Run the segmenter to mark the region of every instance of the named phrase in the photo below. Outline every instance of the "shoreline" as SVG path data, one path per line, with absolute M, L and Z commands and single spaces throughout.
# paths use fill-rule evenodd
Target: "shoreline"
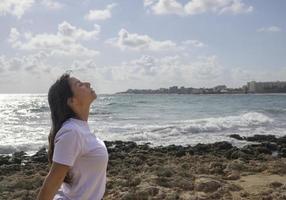
M 256 135 L 249 137 L 241 137 L 240 135 L 234 134 L 229 137 L 239 140 L 244 140 L 258 143 L 246 145 L 240 149 L 225 141 L 208 144 L 199 144 L 192 146 L 183 146 L 175 145 L 151 147 L 147 144 L 143 144 L 139 145 L 134 142 L 114 141 L 105 141 L 109 154 L 109 160 L 107 172 L 107 186 L 104 199 L 187 199 L 280 199 L 286 197 L 286 136 L 278 138 L 272 135 Z M 44 179 L 48 172 L 47 155 L 46 149 L 42 148 L 35 154 L 31 156 L 27 156 L 25 152 L 16 152 L 11 156 L 6 156 L 0 155 L 0 199 L 35 199 Z

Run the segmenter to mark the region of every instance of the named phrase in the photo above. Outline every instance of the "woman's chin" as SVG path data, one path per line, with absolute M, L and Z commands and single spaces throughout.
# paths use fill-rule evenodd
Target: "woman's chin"
M 93 100 L 97 99 L 97 97 L 96 93 L 93 93 Z

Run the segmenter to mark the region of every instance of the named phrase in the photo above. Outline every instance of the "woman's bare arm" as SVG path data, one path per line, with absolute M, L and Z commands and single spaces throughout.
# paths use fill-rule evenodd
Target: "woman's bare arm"
M 43 185 L 38 195 L 37 200 L 52 200 L 54 197 L 59 188 L 63 182 L 66 175 L 70 168 L 69 166 L 53 162 L 50 170 L 44 181 Z

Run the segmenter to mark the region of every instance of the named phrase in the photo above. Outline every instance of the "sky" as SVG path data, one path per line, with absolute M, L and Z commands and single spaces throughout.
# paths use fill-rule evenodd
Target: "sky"
M 212 87 L 222 84 L 232 88 L 241 87 L 249 81 L 286 81 L 286 0 L 266 0 L 114 0 L 5 0 L 0 0 L 0 93 L 47 93 L 49 88 L 60 75 L 67 71 L 71 71 L 71 75 L 76 77 L 83 81 L 89 81 L 98 94 L 110 94 L 131 89 L 150 89 L 167 88 L 172 86 L 199 87 Z

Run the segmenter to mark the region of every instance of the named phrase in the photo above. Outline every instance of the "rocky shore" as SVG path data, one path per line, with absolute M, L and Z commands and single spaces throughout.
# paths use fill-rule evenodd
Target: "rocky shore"
M 107 187 L 104 199 L 115 199 L 136 200 L 153 199 L 158 200 L 167 199 L 171 200 L 180 199 L 193 200 L 214 199 L 247 199 L 256 200 L 286 199 L 286 136 L 278 138 L 272 135 L 257 135 L 250 137 L 242 137 L 238 135 L 231 135 L 230 137 L 240 140 L 244 140 L 255 142 L 255 144 L 250 144 L 240 148 L 233 146 L 228 142 L 219 142 L 211 144 L 198 144 L 194 146 L 179 146 L 173 145 L 167 146 L 151 147 L 147 144 L 139 145 L 133 142 L 113 141 L 106 141 L 105 143 L 109 152 L 108 176 Z M 42 148 L 34 156 L 27 156 L 25 152 L 16 152 L 11 156 L 0 156 L 0 199 L 7 200 L 11 199 L 16 200 L 34 200 L 44 179 L 48 172 L 47 155 L 46 149 Z

